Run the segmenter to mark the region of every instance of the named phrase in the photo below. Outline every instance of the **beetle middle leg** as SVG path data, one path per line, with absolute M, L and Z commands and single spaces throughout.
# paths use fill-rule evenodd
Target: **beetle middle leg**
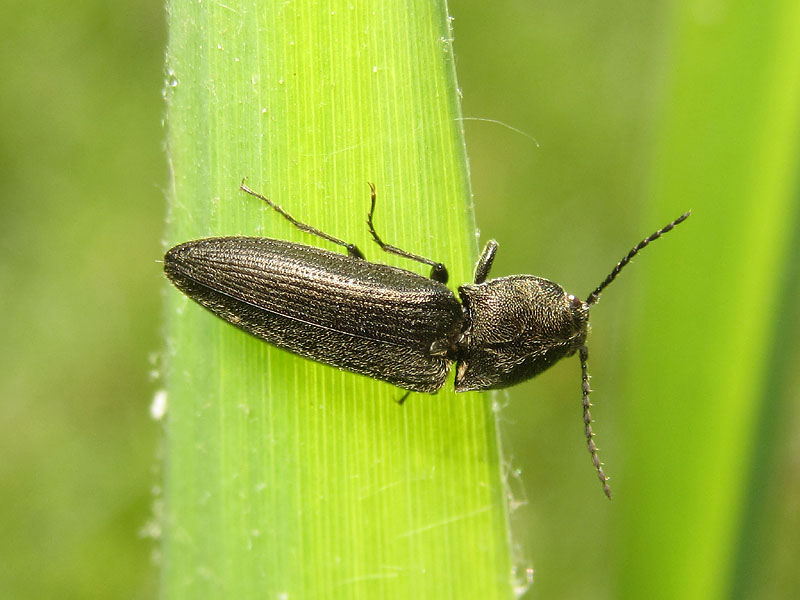
M 374 241 L 380 246 L 383 251 L 416 261 L 431 266 L 430 278 L 441 283 L 447 283 L 449 275 L 446 268 L 443 264 L 424 257 L 401 249 L 383 242 L 376 232 L 373 222 L 373 217 L 376 205 L 376 188 L 372 183 L 368 183 L 371 190 L 371 207 L 367 221 L 369 229 Z
M 252 196 L 261 199 L 298 229 L 304 232 L 314 235 L 343 247 L 347 250 L 348 255 L 354 258 L 365 259 L 363 253 L 354 245 L 324 232 L 314 227 L 299 221 L 293 217 L 286 211 L 266 197 L 254 191 L 245 185 L 245 179 L 243 179 L 240 185 L 240 189 Z

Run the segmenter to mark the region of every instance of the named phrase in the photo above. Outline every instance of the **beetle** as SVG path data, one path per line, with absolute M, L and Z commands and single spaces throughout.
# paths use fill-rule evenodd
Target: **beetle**
M 593 437 L 590 415 L 587 336 L 590 307 L 638 252 L 688 218 L 689 211 L 635 245 L 585 301 L 565 292 L 558 284 L 538 276 L 521 275 L 487 279 L 499 245 L 493 239 L 487 243 L 476 265 L 473 282 L 458 287 L 459 298 L 446 286 L 448 275 L 445 265 L 385 243 L 375 230 L 376 189 L 371 183 L 371 205 L 367 220 L 370 235 L 382 250 L 432 267 L 429 278 L 401 268 L 367 261 L 356 246 L 299 221 L 273 201 L 247 187 L 243 179 L 240 190 L 263 201 L 300 230 L 346 248 L 346 254 L 281 240 L 259 237 L 215 237 L 186 242 L 169 249 L 164 258 L 164 271 L 173 284 L 190 298 L 233 325 L 273 345 L 309 359 L 394 384 L 408 392 L 436 393 L 444 384 L 451 367 L 455 364 L 455 392 L 501 389 L 532 378 L 565 357 L 579 353 L 582 373 L 583 418 L 589 453 L 607 497 L 611 495 Z

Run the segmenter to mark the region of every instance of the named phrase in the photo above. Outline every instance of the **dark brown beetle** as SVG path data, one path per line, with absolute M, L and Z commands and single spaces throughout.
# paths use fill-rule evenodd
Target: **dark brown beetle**
M 547 279 L 526 275 L 487 279 L 498 245 L 489 240 L 476 266 L 474 282 L 458 287 L 459 300 L 446 285 L 448 273 L 442 264 L 384 243 L 374 229 L 375 189 L 370 183 L 373 197 L 367 223 L 373 239 L 383 250 L 433 267 L 429 278 L 392 266 L 368 262 L 357 247 L 294 219 L 285 210 L 241 183 L 241 190 L 262 200 L 298 228 L 348 249 L 346 255 L 282 240 L 248 237 L 221 237 L 189 241 L 167 251 L 164 268 L 169 279 L 188 296 L 233 325 L 269 343 L 309 359 L 388 382 L 409 391 L 436 393 L 444 384 L 450 368 L 456 363 L 455 388 L 457 392 L 504 388 L 536 376 L 562 358 L 579 352 L 582 370 L 584 423 L 590 454 L 606 494 L 611 497 L 591 430 L 586 341 L 590 308 L 636 253 L 689 217 L 688 212 L 638 243 L 583 302 Z

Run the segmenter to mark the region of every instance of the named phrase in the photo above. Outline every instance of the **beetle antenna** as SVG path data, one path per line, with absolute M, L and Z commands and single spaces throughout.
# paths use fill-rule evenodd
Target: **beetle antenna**
M 690 215 L 692 211 L 688 211 L 673 221 L 640 242 L 633 248 L 628 253 L 615 267 L 602 283 L 589 295 L 585 303 L 590 306 L 598 300 L 602 292 L 617 276 L 636 254 L 649 244 L 662 236 L 687 219 Z
M 583 410 L 583 418 L 585 426 L 585 433 L 587 440 L 587 446 L 592 460 L 606 496 L 611 499 L 611 492 L 608 483 L 608 478 L 604 472 L 603 467 L 598 455 L 598 449 L 593 439 L 595 434 L 592 432 L 590 409 L 591 403 L 589 399 L 590 389 L 587 365 L 588 353 L 588 348 L 585 344 L 580 351 L 580 358 L 582 374 Z

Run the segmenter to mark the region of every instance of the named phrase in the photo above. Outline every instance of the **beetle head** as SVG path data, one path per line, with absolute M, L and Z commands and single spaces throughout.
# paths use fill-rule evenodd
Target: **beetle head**
M 484 283 L 461 286 L 459 291 L 466 313 L 466 325 L 461 342 L 455 383 L 456 391 L 486 390 L 507 387 L 531 378 L 545 370 L 562 358 L 573 354 L 584 345 L 588 329 L 589 306 L 563 290 L 560 286 L 546 279 L 532 276 L 522 275 L 491 280 Z

